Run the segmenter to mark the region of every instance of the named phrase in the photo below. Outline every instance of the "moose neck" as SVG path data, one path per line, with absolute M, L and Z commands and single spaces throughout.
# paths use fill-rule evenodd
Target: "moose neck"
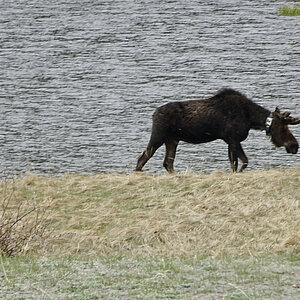
M 264 130 L 266 129 L 266 121 L 269 116 L 270 116 L 271 112 L 261 106 L 254 103 L 252 104 L 254 104 L 250 109 L 251 128 L 253 129 Z

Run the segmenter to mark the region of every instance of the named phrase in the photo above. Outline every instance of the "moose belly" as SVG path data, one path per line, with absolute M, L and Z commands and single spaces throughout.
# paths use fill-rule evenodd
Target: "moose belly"
M 200 133 L 196 131 L 196 132 L 193 131 L 181 130 L 179 135 L 179 139 L 185 142 L 197 144 L 200 143 L 204 143 L 212 141 L 217 139 L 219 138 L 216 134 L 206 131 L 208 132 L 202 132 Z

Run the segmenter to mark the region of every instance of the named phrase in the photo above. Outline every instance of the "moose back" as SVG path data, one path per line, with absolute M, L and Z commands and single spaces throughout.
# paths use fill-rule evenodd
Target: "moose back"
M 253 102 L 239 92 L 231 89 L 223 89 L 211 98 L 200 100 L 194 100 L 178 102 L 172 102 L 157 108 L 153 115 L 152 131 L 150 139 L 146 149 L 137 160 L 136 171 L 141 171 L 143 167 L 159 147 L 165 144 L 166 150 L 163 165 L 169 173 L 174 171 L 173 165 L 179 140 L 195 144 L 209 142 L 218 139 L 224 140 L 228 145 L 228 155 L 232 170 L 236 173 L 238 166 L 238 158 L 242 161 L 241 171 L 247 167 L 248 163 L 248 159 L 243 150 L 241 142 L 247 138 L 250 129 L 263 130 L 271 137 L 271 140 L 276 147 L 284 146 L 288 153 L 296 154 L 299 146 L 296 139 L 289 130 L 288 125 L 295 125 L 300 123 L 300 119 L 291 117 L 289 112 L 281 113 L 278 107 L 272 112 Z

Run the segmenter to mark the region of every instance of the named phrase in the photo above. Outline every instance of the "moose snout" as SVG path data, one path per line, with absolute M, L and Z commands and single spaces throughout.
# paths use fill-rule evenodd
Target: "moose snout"
M 296 154 L 298 151 L 299 146 L 297 142 L 291 142 L 286 145 L 285 146 L 287 153 Z

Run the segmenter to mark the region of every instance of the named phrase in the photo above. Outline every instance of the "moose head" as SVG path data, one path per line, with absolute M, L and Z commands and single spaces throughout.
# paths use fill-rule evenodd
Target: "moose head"
M 272 114 L 272 122 L 270 126 L 270 136 L 273 144 L 277 147 L 285 146 L 287 153 L 296 154 L 298 150 L 299 146 L 298 142 L 289 129 L 287 125 L 293 125 L 300 124 L 300 118 L 294 118 L 290 116 L 290 112 L 281 113 L 278 106 Z

